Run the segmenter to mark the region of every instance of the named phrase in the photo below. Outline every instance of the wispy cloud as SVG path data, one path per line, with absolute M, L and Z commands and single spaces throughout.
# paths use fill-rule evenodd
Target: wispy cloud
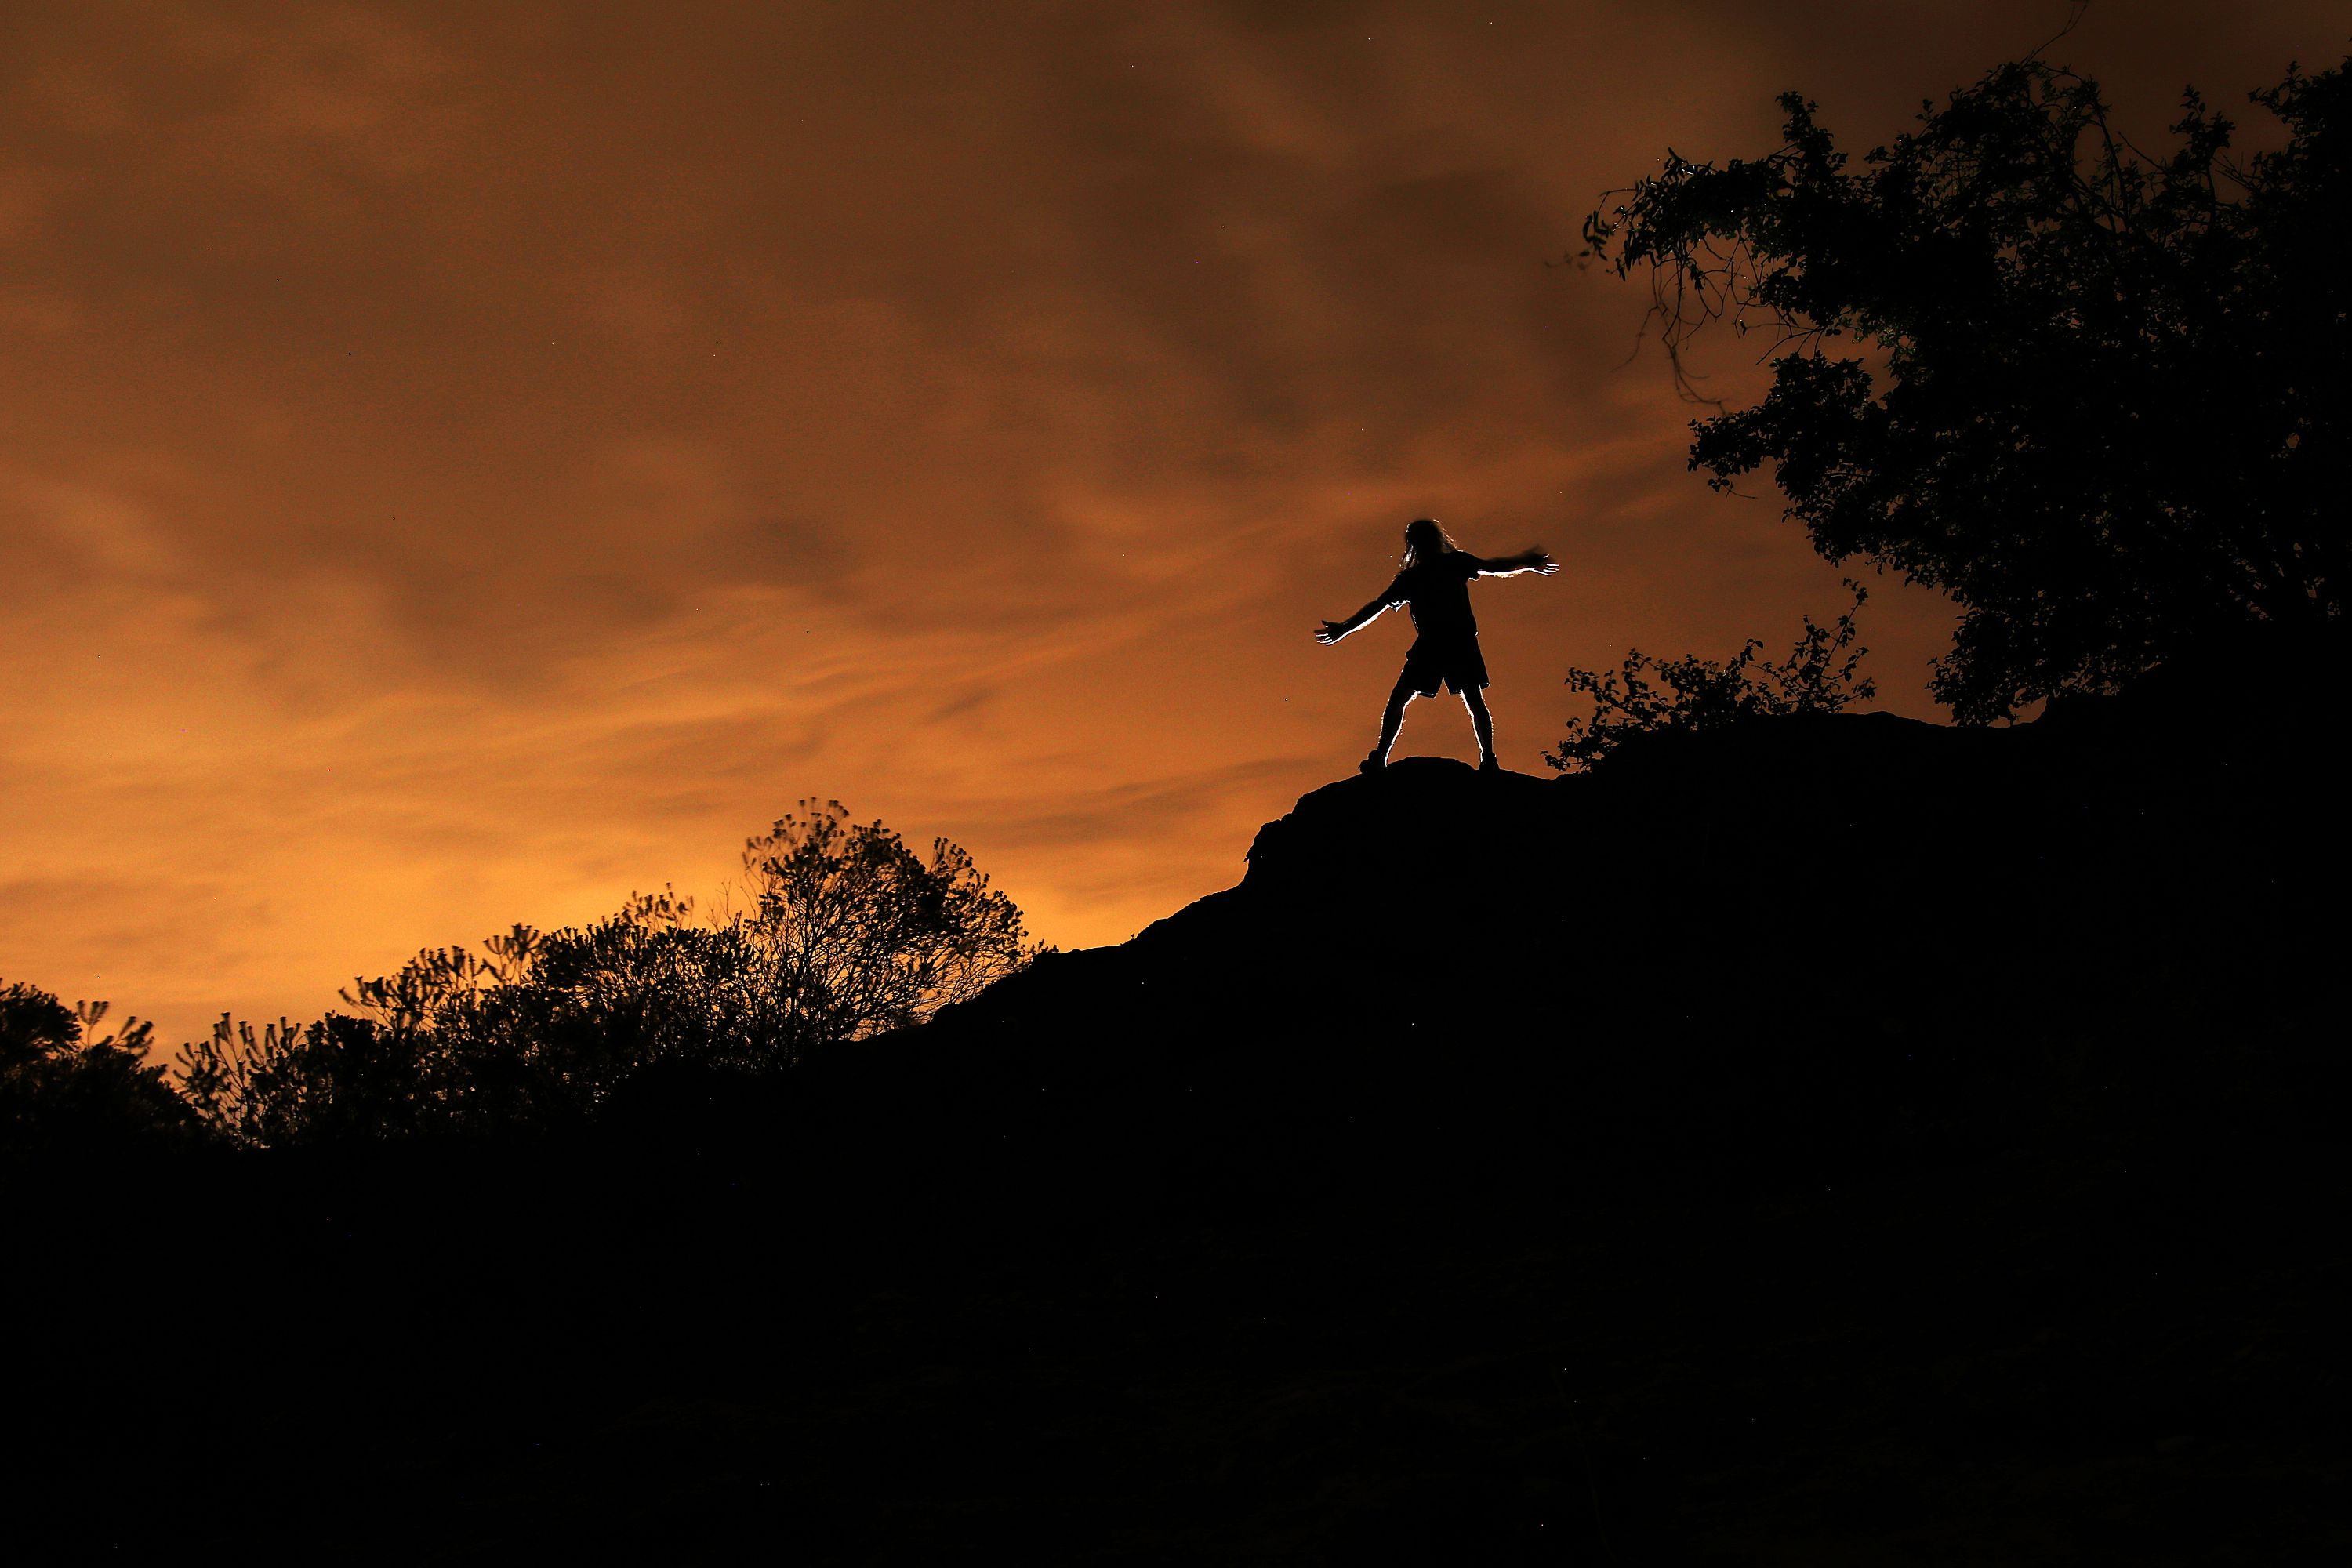
M 202 1028 L 215 1006 L 305 1012 L 420 945 L 594 915 L 635 886 L 716 887 L 742 838 L 806 795 L 968 845 L 1052 941 L 1107 942 L 1236 877 L 1252 830 L 1360 755 L 1402 645 L 1384 626 L 1328 651 L 1305 634 L 1383 582 L 1404 519 L 1434 511 L 1478 546 L 1549 545 L 1569 572 L 1480 591 L 1507 760 L 1530 767 L 1567 711 L 1559 675 L 1643 646 L 1727 649 L 1832 603 L 1836 580 L 1769 503 L 1711 497 L 1683 470 L 1683 406 L 1653 358 L 1631 365 L 1642 291 L 1559 266 L 1595 192 L 1642 174 L 1669 143 L 1696 156 L 1769 145 L 1778 89 L 1807 87 L 1860 137 L 1892 135 L 1916 101 L 2034 42 L 2061 5 L 1820 8 L 1764 22 L 1742 5 L 817 6 L 35 5 L 12 12 L 0 80 L 0 971 Z M 2155 124 L 2185 76 L 2226 93 L 2341 47 L 2326 11 L 2177 6 L 2162 30 L 2085 23 L 2077 57 Z M 1882 689 L 1916 712 L 1941 607 L 1889 591 L 1872 608 Z M 1407 746 L 1467 754 L 1460 714 L 1422 707 Z M 1713 366 L 1727 386 L 1756 373 L 1738 349 Z

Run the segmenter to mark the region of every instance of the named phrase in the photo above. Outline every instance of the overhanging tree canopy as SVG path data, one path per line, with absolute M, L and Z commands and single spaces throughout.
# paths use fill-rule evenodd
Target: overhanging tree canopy
M 1585 219 L 1587 249 L 1624 275 L 1647 268 L 1670 355 L 1712 320 L 1776 330 L 1772 385 L 1760 403 L 1694 422 L 1691 460 L 1719 489 L 1766 465 L 1821 553 L 1841 563 L 1858 557 L 1948 592 L 1964 616 L 1932 687 L 1961 721 L 1988 721 L 2059 691 L 2113 689 L 2188 638 L 2246 622 L 2317 623 L 2342 616 L 2347 571 L 2348 242 L 2352 242 L 2352 92 L 2342 66 L 2252 95 L 2287 132 L 2284 148 L 2233 163 L 2231 123 L 2189 93 L 2165 155 L 2143 153 L 2115 129 L 2095 82 L 2031 58 L 2000 67 L 1853 170 L 1800 95 L 1783 95 L 1787 144 L 1766 157 L 1717 165 L 1678 158 Z

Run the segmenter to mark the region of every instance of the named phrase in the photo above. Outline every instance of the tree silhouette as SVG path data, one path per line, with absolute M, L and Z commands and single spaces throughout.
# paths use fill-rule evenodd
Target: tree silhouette
M 802 802 L 800 812 L 777 820 L 770 833 L 748 839 L 742 859 L 757 908 L 730 932 L 751 955 L 742 971 L 758 978 L 755 994 L 772 1016 L 768 1031 L 793 1047 L 824 1039 L 851 1038 L 918 1022 L 944 1005 L 970 998 L 1034 957 L 1019 910 L 980 873 L 962 848 L 939 838 L 926 861 L 880 824 L 851 825 L 840 803 Z
M 153 1026 L 132 1017 L 113 1034 L 93 1037 L 110 1007 L 103 1001 L 68 1007 L 54 995 L 25 983 L 0 985 L 0 1150 L 16 1157 L 44 1152 L 101 1151 L 127 1145 L 182 1141 L 195 1130 L 189 1110 L 163 1081 L 163 1068 L 145 1065 Z
M 424 951 L 392 975 L 358 980 L 341 994 L 349 1010 L 299 1027 L 285 1020 L 258 1029 L 224 1016 L 209 1039 L 182 1048 L 183 1090 L 205 1123 L 236 1142 L 263 1145 L 472 1135 L 568 1125 L 593 1116 L 630 1076 L 661 1063 L 757 1072 L 784 1068 L 810 1046 L 904 1027 L 1015 971 L 1034 956 L 1019 911 L 957 846 L 940 838 L 926 860 L 879 823 L 853 826 L 839 803 L 805 802 L 743 849 L 751 906 L 700 925 L 675 892 L 632 896 L 616 913 L 586 927 L 544 932 L 519 924 L 474 952 L 460 946 Z
M 1678 381 L 1689 335 L 1715 320 L 1773 331 L 1773 384 L 1759 404 L 1695 421 L 1690 459 L 1719 489 L 1766 465 L 1822 554 L 1840 563 L 1857 556 L 1949 593 L 1965 613 L 1932 685 L 1961 721 L 1990 721 L 2056 692 L 2116 689 L 2191 638 L 2254 622 L 2326 626 L 2344 614 L 2352 410 L 2343 393 L 2352 306 L 2343 259 L 2352 231 L 2352 91 L 2342 66 L 2250 95 L 2285 128 L 2286 145 L 2239 165 L 2229 157 L 2233 126 L 2190 92 L 2164 155 L 2143 153 L 2116 130 L 2095 81 L 2032 58 L 2000 66 L 1853 170 L 1808 100 L 1785 94 L 1786 144 L 1764 157 L 1717 165 L 1677 157 L 1585 218 L 1586 251 L 1623 275 L 1645 268 Z

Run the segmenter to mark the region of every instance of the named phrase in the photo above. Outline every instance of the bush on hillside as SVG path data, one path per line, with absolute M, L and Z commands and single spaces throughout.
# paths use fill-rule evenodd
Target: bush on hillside
M 210 1039 L 183 1048 L 184 1092 L 205 1123 L 237 1142 L 264 1145 L 468 1135 L 576 1124 L 593 1116 L 627 1078 L 658 1063 L 766 1073 L 786 1068 L 811 1046 L 910 1026 L 1023 966 L 1034 956 L 1019 911 L 957 846 L 941 839 L 922 858 L 880 824 L 853 825 L 839 804 L 806 802 L 743 849 L 749 906 L 699 924 L 674 892 L 634 896 L 614 914 L 586 927 L 542 932 L 520 924 L 475 952 L 457 947 L 425 951 L 392 976 L 359 980 L 341 994 L 350 1010 L 299 1027 L 284 1020 L 258 1030 L 224 1016 Z
M 1855 645 L 1855 615 L 1867 598 L 1867 592 L 1849 580 L 1855 605 L 1827 626 L 1808 616 L 1789 657 L 1774 665 L 1758 661 L 1764 644 L 1751 637 L 1733 660 L 1717 663 L 1694 656 L 1664 660 L 1633 648 L 1615 671 L 1572 668 L 1566 680 L 1571 689 L 1592 696 L 1595 706 L 1591 719 L 1571 719 L 1559 750 L 1546 753 L 1546 761 L 1563 772 L 1581 772 L 1599 764 L 1633 736 L 1664 731 L 1699 731 L 1746 719 L 1800 713 L 1833 713 L 1875 695 L 1874 681 L 1857 673 L 1866 648 Z

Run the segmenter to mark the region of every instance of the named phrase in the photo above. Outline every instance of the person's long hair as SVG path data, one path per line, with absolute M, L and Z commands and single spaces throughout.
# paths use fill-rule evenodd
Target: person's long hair
M 1435 519 L 1421 517 L 1409 523 L 1404 531 L 1404 547 L 1400 566 L 1406 571 L 1441 554 L 1460 549 Z

